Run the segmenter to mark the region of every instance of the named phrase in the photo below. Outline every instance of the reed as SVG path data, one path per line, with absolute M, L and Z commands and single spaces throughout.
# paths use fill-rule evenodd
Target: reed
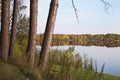
M 56 50 L 51 50 L 49 58 L 49 62 L 46 73 L 45 72 L 45 77 L 46 79 L 44 80 L 103 80 L 103 76 L 102 74 L 104 69 L 104 65 L 102 68 L 100 73 L 97 72 L 97 66 L 95 65 L 97 65 L 95 62 L 94 63 L 92 58 L 88 58 L 85 54 L 82 60 L 82 58 L 79 53 L 77 54 L 75 54 L 74 49 L 74 47 L 70 47 L 70 48 L 66 50 L 62 50 L 54 49 Z M 83 60 L 85 61 L 82 61 Z

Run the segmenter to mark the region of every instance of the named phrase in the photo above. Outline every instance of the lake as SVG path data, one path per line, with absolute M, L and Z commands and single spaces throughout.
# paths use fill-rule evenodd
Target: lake
M 96 61 L 97 61 L 98 72 L 100 72 L 103 64 L 105 63 L 104 72 L 105 73 L 111 74 L 113 75 L 120 76 L 120 63 L 119 65 L 120 57 L 120 47 L 112 47 L 98 46 L 81 46 L 77 45 L 76 47 L 74 44 L 75 50 L 75 52 L 77 52 L 83 57 L 85 53 L 88 57 L 88 58 L 90 57 L 94 59 Z M 69 47 L 73 47 L 71 46 L 52 46 L 51 49 L 57 49 L 55 48 L 60 49 L 61 49 L 65 50 L 69 48 Z M 40 46 L 37 46 L 38 49 L 40 49 Z
M 92 57 L 93 59 L 97 61 L 98 69 L 98 71 L 100 71 L 103 64 L 105 63 L 105 65 L 104 72 L 107 73 L 115 75 L 120 76 L 120 63 L 119 65 L 120 57 L 120 48 L 118 47 L 109 48 L 105 47 L 91 46 L 87 47 L 89 46 L 75 46 L 75 52 L 79 52 L 82 57 L 83 57 L 85 53 L 86 55 L 87 53 L 88 57 Z M 67 49 L 71 46 L 59 46 L 58 49 Z M 53 47 L 51 48 L 55 48 L 57 47 Z
M 98 71 L 100 72 L 103 65 L 105 62 L 104 73 L 108 73 L 114 75 L 120 76 L 120 63 L 119 65 L 120 57 L 120 34 L 95 34 L 97 35 L 86 34 L 79 35 L 71 34 L 73 35 L 69 34 L 53 34 L 52 43 L 51 42 L 52 48 L 52 49 L 56 49 L 56 48 L 65 50 L 66 49 L 67 49 L 72 46 L 71 45 L 75 47 L 75 52 L 78 52 L 82 57 L 86 54 L 88 57 L 89 58 L 93 58 L 93 60 L 97 61 L 97 63 Z M 41 45 L 43 40 L 43 34 L 39 34 L 38 36 L 37 34 L 37 45 Z

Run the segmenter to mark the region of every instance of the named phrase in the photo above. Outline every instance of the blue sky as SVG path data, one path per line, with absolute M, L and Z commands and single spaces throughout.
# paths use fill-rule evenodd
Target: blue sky
M 107 1 L 113 6 L 108 10 L 109 14 L 106 13 L 103 8 L 104 8 L 104 4 L 99 0 L 74 0 L 75 2 L 76 7 L 78 11 L 79 20 L 79 24 L 76 20 L 76 19 L 73 8 L 71 2 L 71 0 L 59 0 L 59 5 L 58 12 L 55 25 L 54 32 L 54 33 L 61 34 L 61 33 L 64 34 L 100 34 L 113 33 L 120 34 L 120 4 L 120 0 L 105 0 Z M 37 33 L 44 33 L 45 28 L 46 24 L 47 16 L 48 16 L 49 6 L 51 0 L 37 0 L 39 1 L 38 4 L 38 24 Z

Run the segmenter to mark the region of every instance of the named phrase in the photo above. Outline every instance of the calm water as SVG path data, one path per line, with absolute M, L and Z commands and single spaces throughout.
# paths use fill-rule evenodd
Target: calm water
M 98 71 L 100 71 L 103 64 L 105 63 L 104 73 L 108 73 L 114 75 L 120 76 L 120 47 L 112 47 L 112 48 L 93 46 L 75 46 L 75 52 L 79 52 L 82 57 L 85 55 L 83 54 L 87 54 L 88 57 L 92 57 L 93 59 L 97 61 Z M 64 49 L 65 50 L 69 48 L 71 46 L 61 46 L 57 47 L 55 46 L 53 47 L 52 48 L 52 49 L 56 48 L 60 49 Z

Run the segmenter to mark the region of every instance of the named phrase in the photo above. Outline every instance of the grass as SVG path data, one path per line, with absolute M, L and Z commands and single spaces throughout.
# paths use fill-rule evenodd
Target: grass
M 74 47 L 71 47 L 67 50 L 52 50 L 49 57 L 49 61 L 47 73 L 45 77 L 46 79 L 44 80 L 120 80 L 120 77 L 118 77 L 106 74 L 103 74 L 104 67 L 104 63 L 100 73 L 98 73 L 96 67 L 97 69 L 97 63 L 94 63 L 92 58 L 89 59 L 85 54 L 84 59 L 80 58 L 82 57 L 78 54 L 74 54 Z M 85 60 L 83 61 L 81 60 Z
M 46 77 L 50 77 L 48 78 L 50 79 L 41 79 L 37 77 L 39 76 L 35 74 L 37 73 L 33 70 L 27 67 L 21 67 L 20 69 L 20 66 L 16 66 L 12 63 L 8 63 L 4 62 L 1 60 L 0 61 L 0 80 L 54 80 L 56 79 L 51 79 L 54 78 L 52 76 L 54 75 L 48 76 Z M 94 74 L 94 72 L 89 71 L 82 69 L 77 69 L 75 73 L 77 73 L 72 75 L 75 76 L 73 75 L 78 75 L 78 79 L 76 76 L 76 79 L 73 79 L 72 78 L 73 77 L 69 75 L 65 75 L 70 77 L 68 78 L 71 78 L 71 79 L 66 79 L 69 80 L 92 80 L 88 78 L 92 77 L 90 76 L 95 77 Z M 101 80 L 120 80 L 120 77 L 116 76 L 113 76 L 108 74 L 104 74 L 104 79 Z M 86 78 L 82 79 L 82 77 L 85 77 L 85 75 L 81 75 L 81 78 L 79 75 L 81 74 L 89 74 L 91 75 L 87 75 Z M 61 80 L 65 80 L 65 79 L 64 74 L 63 76 L 64 79 L 62 79 L 62 77 L 57 79 L 55 80 Z M 91 79 L 94 80 L 99 80 L 97 79 Z M 56 67 L 59 68 L 59 67 L 60 66 Z M 52 77 L 53 78 L 49 78 L 51 77 Z M 60 75 L 62 76 L 62 74 Z
M 11 62 L 13 63 L 10 62 L 8 63 L 1 60 L 0 61 L 0 80 L 41 80 L 39 75 L 41 75 L 36 72 L 38 72 L 35 68 L 34 70 L 24 65 L 19 64 L 14 62 L 15 63 Z
M 49 63 L 45 73 L 40 74 L 42 73 L 41 72 L 37 67 L 31 68 L 26 64 L 26 58 L 25 56 L 20 58 L 21 57 L 17 57 L 17 59 L 12 61 L 5 62 L 1 60 L 0 61 L 0 80 L 120 80 L 120 77 L 107 74 L 103 74 L 103 71 L 100 73 L 97 72 L 95 68 L 96 68 L 96 63 L 93 63 L 93 59 L 91 57 L 90 59 L 85 56 L 84 59 L 82 59 L 80 55 L 78 54 L 73 55 L 74 51 L 74 49 L 73 47 L 66 50 L 51 50 L 49 58 Z M 37 57 L 36 60 L 36 64 L 38 60 L 38 58 Z M 38 56 L 37 54 L 36 56 Z M 83 61 L 81 60 L 85 60 Z
M 28 78 L 24 75 L 23 75 L 21 70 L 15 66 L 2 61 L 0 61 L 0 80 L 17 80 L 15 79 L 20 80 L 25 80 Z
M 120 76 L 116 76 L 108 74 L 104 74 L 104 80 L 120 80 Z

